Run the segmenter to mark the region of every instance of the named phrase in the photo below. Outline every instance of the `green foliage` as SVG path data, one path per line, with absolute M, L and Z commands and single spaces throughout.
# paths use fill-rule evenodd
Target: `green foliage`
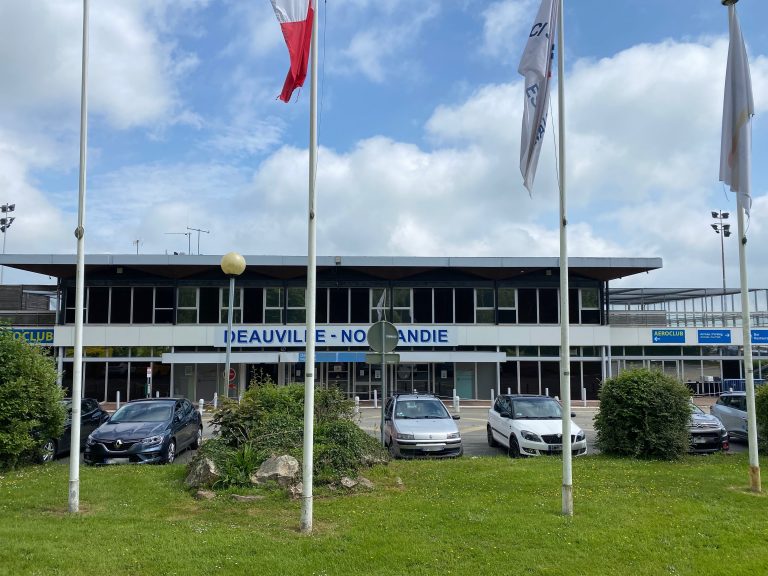
M 604 382 L 600 392 L 600 410 L 595 418 L 596 440 L 598 448 L 606 454 L 657 459 L 676 459 L 685 454 L 689 446 L 689 430 L 691 413 L 689 391 L 681 382 L 660 372 L 642 369 L 623 372 L 618 376 Z
M 755 394 L 755 407 L 757 427 L 759 438 L 758 445 L 763 452 L 768 451 L 768 446 L 765 445 L 768 440 L 768 385 L 763 385 L 756 387 Z
M 209 455 L 217 464 L 222 474 L 220 484 L 225 486 L 248 484 L 250 474 L 267 458 L 286 454 L 295 457 L 299 462 L 303 462 L 304 387 L 301 383 L 278 386 L 261 375 L 244 394 L 240 403 L 226 400 L 213 416 L 213 425 L 218 428 L 219 438 L 205 444 L 200 456 Z M 315 419 L 313 461 L 315 480 L 319 483 L 336 481 L 344 475 L 355 475 L 360 468 L 374 463 L 386 461 L 386 455 L 377 441 L 359 428 L 352 420 L 355 405 L 337 388 L 315 390 L 314 407 Z
M 15 340 L 11 331 L 0 327 L 0 469 L 13 468 L 22 462 L 34 459 L 38 454 L 43 442 L 49 438 L 58 438 L 62 433 L 65 416 L 64 409 L 60 402 L 62 394 L 56 383 L 56 371 L 54 362 L 40 347 L 29 344 L 23 340 Z

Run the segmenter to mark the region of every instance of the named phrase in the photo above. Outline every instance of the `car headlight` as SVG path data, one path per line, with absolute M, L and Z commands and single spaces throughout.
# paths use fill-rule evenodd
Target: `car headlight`
M 585 434 L 583 430 L 582 430 L 576 435 L 575 440 L 578 442 L 583 441 L 585 438 Z
M 150 446 L 162 444 L 163 440 L 164 440 L 165 436 L 161 435 L 157 435 L 145 438 L 140 441 L 142 444 Z
M 460 437 L 460 433 L 458 432 L 453 432 L 455 433 L 450 433 L 447 435 L 447 439 L 459 439 Z
M 397 433 L 396 435 L 397 439 L 409 440 L 413 440 L 414 439 L 414 435 L 413 434 L 403 433 Z
M 521 433 L 522 437 L 526 440 L 533 442 L 538 442 L 540 443 L 544 441 L 540 438 L 540 436 L 532 432 L 524 430 L 522 430 Z
M 86 446 L 92 446 L 97 443 L 96 442 L 92 435 L 89 435 L 86 440 Z

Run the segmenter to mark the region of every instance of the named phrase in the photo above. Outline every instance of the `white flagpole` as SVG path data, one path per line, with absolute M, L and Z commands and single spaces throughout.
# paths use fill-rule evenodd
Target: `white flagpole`
M 557 37 L 558 45 L 558 104 L 559 126 L 560 226 L 560 316 L 561 332 L 560 389 L 562 408 L 562 437 L 563 471 L 562 494 L 562 515 L 573 516 L 573 508 L 571 417 L 569 318 L 569 286 L 568 269 L 567 226 L 565 138 L 564 53 L 564 19 L 563 0 L 559 0 L 559 16 Z
M 307 329 L 305 367 L 305 393 L 303 455 L 303 484 L 301 522 L 301 533 L 312 533 L 313 515 L 313 448 L 314 414 L 315 325 L 316 291 L 316 216 L 315 207 L 316 195 L 315 190 L 317 158 L 317 83 L 319 6 L 313 5 L 314 13 L 311 42 L 310 117 L 308 225 L 308 245 L 306 311 L 307 316 L 306 321 Z
M 752 352 L 747 270 L 746 265 L 746 247 L 747 241 L 744 224 L 745 196 L 749 194 L 749 151 L 750 142 L 747 141 L 746 157 L 739 158 L 741 164 L 747 163 L 744 175 L 739 166 L 726 178 L 733 191 L 735 178 L 737 192 L 737 204 L 740 280 L 744 361 L 745 389 L 747 404 L 747 429 L 748 435 L 750 488 L 754 492 L 761 492 L 761 479 L 758 452 L 758 446 L 754 383 L 754 372 Z M 736 17 L 734 4 L 739 0 L 721 0 L 722 4 L 728 6 L 729 20 L 729 30 L 732 31 Z M 733 64 L 730 58 L 731 50 L 740 48 L 729 44 L 729 68 Z M 734 86 L 726 86 L 726 95 L 730 89 L 731 98 L 736 98 L 733 94 Z M 732 125 L 731 130 L 740 131 L 741 127 Z M 747 125 L 742 129 L 749 130 L 749 117 L 747 117 Z M 736 40 L 731 32 L 730 44 Z M 738 75 L 738 70 L 731 70 L 731 74 Z M 748 88 L 749 94 L 748 100 L 751 101 L 751 88 Z M 739 38 L 742 46 L 743 50 L 743 39 Z
M 79 513 L 79 477 L 81 422 L 82 366 L 84 298 L 84 231 L 87 151 L 87 83 L 88 29 L 88 0 L 83 0 L 83 31 L 82 54 L 81 97 L 80 155 L 78 213 L 78 223 L 75 233 L 77 241 L 76 286 L 75 331 L 75 341 L 73 365 L 71 429 L 69 478 L 69 513 Z

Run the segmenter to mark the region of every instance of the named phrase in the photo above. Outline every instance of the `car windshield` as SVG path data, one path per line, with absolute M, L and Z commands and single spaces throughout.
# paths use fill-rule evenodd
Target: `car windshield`
M 436 419 L 451 418 L 441 401 L 434 399 L 424 399 L 422 400 L 406 400 L 397 402 L 395 416 L 396 418 L 411 419 Z
M 513 409 L 513 418 L 518 419 L 560 419 L 562 415 L 560 404 L 553 399 L 549 398 L 540 399 L 536 398 L 526 399 L 516 399 L 512 401 Z
M 115 412 L 110 421 L 111 423 L 132 422 L 159 422 L 171 419 L 172 405 L 168 403 L 146 402 L 132 404 L 127 404 Z
M 705 414 L 705 413 L 700 407 L 693 403 L 690 404 L 690 405 L 692 413 L 695 414 Z

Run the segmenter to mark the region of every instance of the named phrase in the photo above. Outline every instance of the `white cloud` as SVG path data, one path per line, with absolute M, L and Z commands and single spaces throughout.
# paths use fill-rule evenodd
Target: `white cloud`
M 527 30 L 533 24 L 533 17 L 536 13 L 538 3 L 533 0 L 504 0 L 499 2 L 495 2 L 490 5 L 482 12 L 483 24 L 483 36 L 482 51 L 504 62 L 512 62 L 518 60 L 522 52 L 517 54 L 510 51 L 510 46 L 525 45 L 515 41 L 520 38 L 520 33 Z

